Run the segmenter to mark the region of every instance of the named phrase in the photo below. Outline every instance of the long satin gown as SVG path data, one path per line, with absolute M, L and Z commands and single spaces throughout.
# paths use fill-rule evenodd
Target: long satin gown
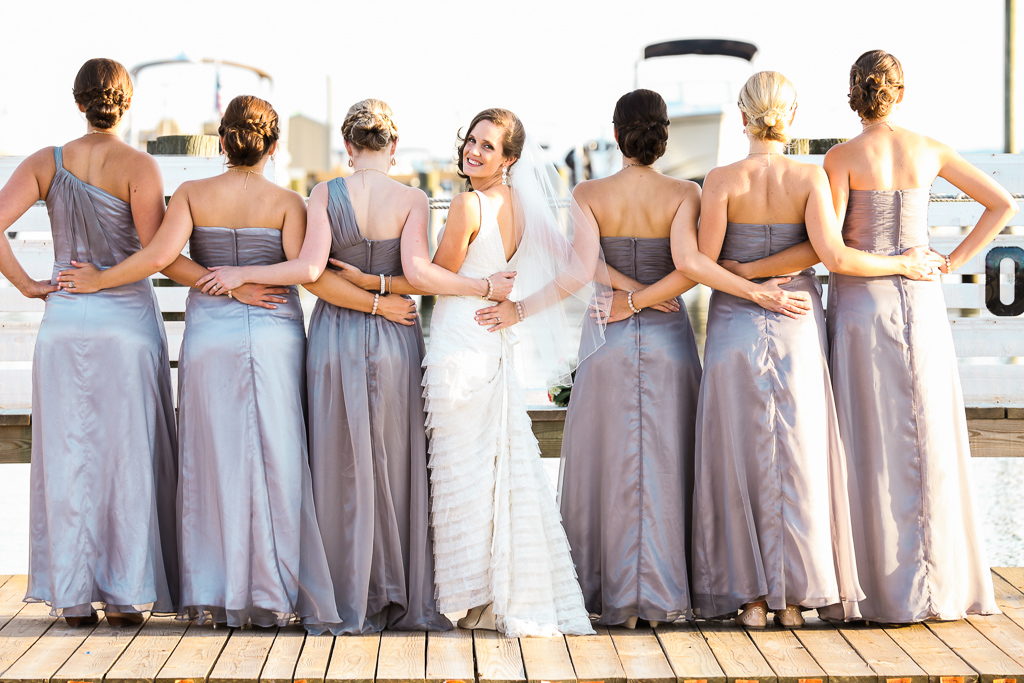
M 621 624 L 631 617 L 664 622 L 692 617 L 687 566 L 692 508 L 694 429 L 701 369 L 693 331 L 685 308 L 673 314 L 648 309 L 605 328 L 605 344 L 578 366 L 563 435 L 560 499 L 561 513 L 588 611 L 599 616 L 599 625 Z M 674 270 L 668 238 L 602 237 L 601 243 L 607 264 L 644 284 L 652 284 Z
M 828 323 L 832 377 L 841 433 L 850 468 L 849 482 L 859 577 L 867 599 L 860 604 L 863 618 L 886 622 L 914 622 L 930 618 L 953 619 L 997 612 L 989 570 L 971 500 L 969 440 L 955 352 L 940 282 L 913 281 L 897 276 L 861 277 L 833 274 L 830 280 Z M 851 191 L 842 235 L 848 246 L 875 254 L 895 254 L 929 242 L 927 215 L 930 188 L 889 191 Z
M 168 352 L 163 323 L 150 281 L 144 280 L 91 294 L 53 293 L 48 296 L 34 351 L 29 577 L 26 601 L 47 601 L 54 616 L 87 616 L 94 607 L 121 612 L 152 610 L 164 614 L 177 608 L 178 581 L 175 527 L 176 441 Z M 51 282 L 56 284 L 59 271 L 71 268 L 72 259 L 109 269 L 141 248 L 129 204 L 75 177 L 63 167 L 61 148 L 54 148 L 56 171 L 46 197 L 54 242 L 55 260 Z
M 513 365 L 514 326 L 493 334 L 474 320 L 475 312 L 486 305 L 478 296 L 440 296 L 432 314 L 430 343 L 424 362 L 424 387 L 430 439 L 431 504 L 438 610 L 448 613 L 492 603 L 499 630 L 510 636 L 548 636 L 593 633 L 548 478 L 541 465 L 539 447 L 531 428 L 523 389 Z M 481 225 L 458 274 L 481 279 L 497 271 L 514 270 L 520 252 L 507 262 L 495 212 L 485 194 L 476 192 L 481 204 Z
M 811 268 L 796 274 L 783 289 L 808 293 L 813 310 L 797 319 L 765 310 L 755 303 L 715 290 L 709 303 L 704 374 L 697 417 L 696 488 L 694 495 L 693 592 L 697 613 L 704 618 L 732 614 L 744 604 L 764 599 L 775 612 L 791 604 L 811 609 L 834 605 L 842 616 L 857 617 L 857 603 L 862 597 L 854 558 L 846 468 L 828 370 L 821 288 Z M 804 224 L 728 224 L 720 258 L 750 263 L 807 240 Z
M 182 589 L 180 617 L 236 625 L 285 625 L 297 617 L 311 633 L 340 630 L 329 570 L 315 515 L 307 450 L 305 419 L 305 332 L 296 288 L 290 286 L 286 302 L 273 310 L 244 305 L 226 296 L 209 296 L 193 288 L 186 304 L 186 327 L 179 364 L 179 429 L 180 451 L 179 499 Z M 280 229 L 196 227 L 190 241 L 191 258 L 203 265 L 266 265 L 285 261 Z
M 429 532 L 429 500 L 424 403 L 421 394 L 424 343 L 419 323 L 408 327 L 368 313 L 346 309 L 318 300 L 311 316 L 306 367 L 309 402 L 310 458 L 317 515 L 332 575 L 336 600 L 346 633 L 368 633 L 386 628 L 400 630 L 448 630 L 452 624 L 435 608 L 433 550 Z M 400 239 L 366 240 L 359 231 L 344 178 L 330 181 L 328 213 L 332 234 L 331 256 L 369 273 L 402 274 Z

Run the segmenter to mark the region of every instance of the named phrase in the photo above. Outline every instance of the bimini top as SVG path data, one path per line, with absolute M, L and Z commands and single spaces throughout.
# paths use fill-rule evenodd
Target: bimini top
M 751 61 L 757 51 L 757 47 L 751 43 L 741 41 L 721 39 L 682 39 L 651 44 L 645 47 L 643 59 L 648 59 L 660 57 L 692 54 L 705 55 L 715 55 L 736 57 Z

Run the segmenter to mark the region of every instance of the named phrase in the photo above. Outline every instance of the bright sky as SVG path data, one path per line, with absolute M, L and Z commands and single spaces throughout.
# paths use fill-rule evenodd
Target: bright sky
M 134 1 L 107 5 L 65 0 L 4 3 L 4 38 L 0 44 L 0 153 L 21 155 L 80 135 L 85 125 L 70 96 L 75 73 L 86 58 L 111 57 L 129 66 L 182 54 L 237 61 L 260 67 L 275 76 L 273 89 L 260 88 L 253 77 L 223 74 L 225 100 L 246 90 L 268 97 L 282 115 L 301 113 L 323 121 L 327 114 L 327 76 L 332 79 L 334 123 L 338 126 L 349 104 L 366 97 L 384 98 L 394 109 L 403 145 L 448 155 L 457 129 L 482 108 L 502 105 L 518 113 L 532 134 L 557 149 L 610 133 L 610 119 L 615 100 L 633 87 L 634 64 L 645 44 L 674 38 L 715 37 L 748 40 L 760 48 L 752 68 L 781 70 L 795 83 L 801 98 L 794 134 L 799 137 L 844 137 L 856 134 L 859 122 L 846 104 L 848 67 L 865 49 L 884 48 L 899 57 L 906 71 L 906 98 L 899 112 L 899 122 L 966 151 L 1002 151 L 1003 0 L 891 0 L 881 3 L 844 3 L 819 0 L 636 0 L 457 2 L 446 0 L 295 0 L 291 2 Z M 144 72 L 135 88 L 136 117 L 155 120 L 161 111 L 184 122 L 213 114 L 213 70 L 196 67 L 167 67 Z M 677 70 L 680 80 L 696 80 L 715 63 L 699 57 L 679 57 L 641 65 L 640 85 L 656 86 Z M 1018 131 L 1024 132 L 1024 66 L 1018 66 Z M 1024 42 L 1024 5 L 1017 33 Z

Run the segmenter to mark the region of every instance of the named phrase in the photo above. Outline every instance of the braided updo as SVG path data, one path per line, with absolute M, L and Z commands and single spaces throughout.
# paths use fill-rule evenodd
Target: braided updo
M 661 95 L 651 90 L 637 89 L 620 97 L 616 104 L 613 115 L 613 123 L 618 134 L 618 143 L 623 155 L 628 158 L 636 159 L 640 164 L 649 165 L 666 153 L 669 121 L 666 104 Z
M 849 102 L 851 108 L 859 114 L 862 119 L 869 120 L 882 118 L 890 114 L 893 106 L 898 100 L 904 85 L 902 66 L 896 57 L 882 50 L 872 50 L 861 55 L 851 67 Z
M 229 164 L 233 166 L 252 166 L 260 161 L 280 135 L 280 131 L 278 115 L 269 102 L 254 96 L 242 95 L 231 100 L 223 116 L 218 130 Z
M 73 90 L 75 102 L 83 106 L 87 120 L 93 127 L 100 129 L 109 129 L 116 126 L 128 107 L 133 91 L 133 87 L 129 73 L 122 64 L 113 60 L 102 58 L 95 58 L 87 61 L 80 69 L 75 79 Z
M 393 120 L 393 113 L 388 104 L 380 100 L 370 98 L 356 103 L 348 110 L 341 128 L 343 138 L 357 148 L 379 151 L 398 137 L 398 129 Z
M 775 71 L 761 71 L 751 76 L 746 82 L 740 92 L 737 104 L 747 118 L 747 131 L 753 138 L 786 143 L 790 139 L 786 131 L 791 113 L 796 106 L 797 94 L 794 86 L 784 75 Z

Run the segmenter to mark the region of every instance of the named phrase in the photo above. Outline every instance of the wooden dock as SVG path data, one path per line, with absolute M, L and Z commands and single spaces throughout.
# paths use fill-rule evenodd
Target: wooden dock
M 0 682 L 231 683 L 244 681 L 322 683 L 392 683 L 442 681 L 493 683 L 539 682 L 674 683 L 1024 683 L 1024 568 L 993 569 L 997 599 L 1005 614 L 895 628 L 859 625 L 836 627 L 811 616 L 803 629 L 747 631 L 729 623 L 701 622 L 650 629 L 599 629 L 595 636 L 509 639 L 492 632 L 457 630 L 445 633 L 393 632 L 364 636 L 308 636 L 298 627 L 263 629 L 215 629 L 155 616 L 139 627 L 112 628 L 104 621 L 97 626 L 72 629 L 49 615 L 46 605 L 21 603 L 26 581 L 24 576 L 0 577 Z

